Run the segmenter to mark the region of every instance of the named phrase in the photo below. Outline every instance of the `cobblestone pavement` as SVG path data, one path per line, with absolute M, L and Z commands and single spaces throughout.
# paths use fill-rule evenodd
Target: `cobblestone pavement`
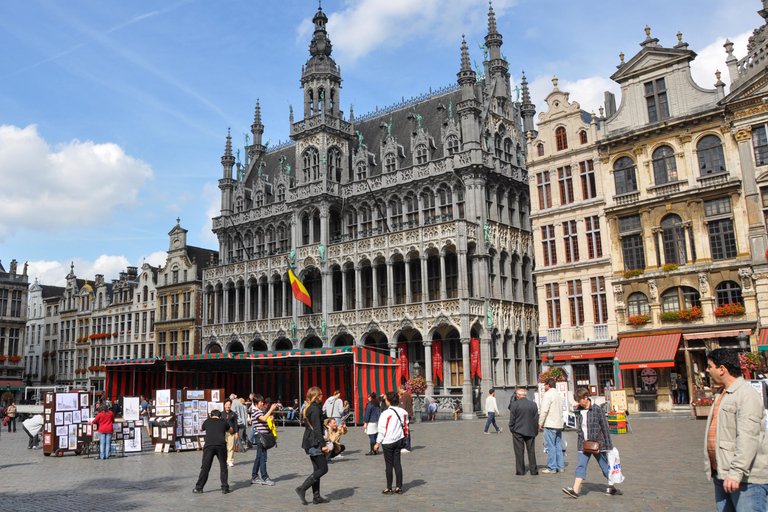
M 445 421 L 413 426 L 413 452 L 403 455 L 404 495 L 384 497 L 380 492 L 385 486 L 383 456 L 363 456 L 368 449 L 367 439 L 361 427 L 352 428 L 343 440 L 348 452 L 334 463 L 322 481 L 322 494 L 333 501 L 324 508 L 344 510 L 549 511 L 695 511 L 714 509 L 712 484 L 705 479 L 702 462 L 704 422 L 683 418 L 677 419 L 633 419 L 634 433 L 612 437 L 620 452 L 626 481 L 619 487 L 624 494 L 612 497 L 603 495 L 606 485 L 597 465 L 591 460 L 581 497 L 574 501 L 559 490 L 572 485 L 576 459 L 576 432 L 565 432 L 567 447 L 565 474 L 515 477 L 512 438 L 507 429 L 496 435 L 482 435 L 483 421 Z M 268 471 L 277 486 L 269 487 L 248 484 L 255 452 L 235 453 L 235 467 L 228 472 L 232 493 L 223 497 L 219 490 L 218 466 L 216 461 L 203 496 L 191 493 L 200 467 L 201 452 L 158 454 L 147 452 L 101 462 L 68 453 L 63 457 L 44 457 L 41 450 L 26 450 L 27 436 L 21 430 L 13 435 L 3 432 L 0 441 L 0 505 L 5 511 L 36 511 L 209 510 L 214 507 L 278 510 L 308 510 L 300 505 L 294 490 L 310 472 L 311 463 L 300 448 L 302 428 L 290 427 L 280 429 L 278 446 L 269 451 Z M 543 435 L 536 438 L 538 467 L 545 468 L 546 456 L 542 449 Z M 500 418 L 500 425 L 506 425 L 506 418 Z

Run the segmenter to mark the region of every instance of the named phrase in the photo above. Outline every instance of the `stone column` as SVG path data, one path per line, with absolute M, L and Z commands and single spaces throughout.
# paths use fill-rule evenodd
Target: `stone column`
M 262 308 L 263 288 L 262 284 L 259 282 L 258 286 L 257 297 L 257 318 L 259 319 L 263 319 L 264 315 L 263 314 Z
M 283 293 L 282 300 L 283 298 L 282 311 L 282 316 L 287 316 L 287 308 L 288 300 L 292 300 L 289 298 L 292 294 L 292 290 L 289 282 L 281 278 L 282 287 Z
M 354 267 L 355 274 L 356 298 L 355 303 L 356 301 L 356 309 L 358 310 L 362 309 L 362 294 L 363 296 L 361 285 L 361 269 L 358 265 Z
M 341 271 L 342 281 L 341 285 L 342 289 L 342 306 L 341 311 L 347 311 L 347 277 L 346 272 L 342 269 Z
M 430 300 L 429 296 L 428 285 L 427 260 L 426 255 L 420 256 L 421 262 L 422 284 L 422 302 L 426 302 Z
M 462 350 L 463 377 L 462 388 L 463 397 L 462 398 L 462 419 L 474 419 L 476 416 L 473 408 L 471 375 L 470 338 L 461 338 Z
M 374 264 L 372 264 L 372 286 L 373 290 L 372 293 L 372 304 L 374 308 L 379 307 L 378 294 L 378 277 L 377 266 Z
M 229 317 L 229 308 L 228 310 L 229 303 L 229 297 L 228 290 L 224 289 L 222 291 L 222 323 L 227 323 L 231 321 Z M 170 308 L 170 304 L 168 304 L 169 309 Z M 169 295 L 167 299 L 170 299 Z M 170 310 L 169 312 L 169 318 L 170 316 Z M 170 303 L 170 300 L 167 301 Z
M 274 312 L 275 314 L 274 307 L 274 283 L 268 282 L 267 286 L 268 290 L 268 318 L 271 319 L 275 317 Z
M 247 282 L 245 287 L 244 312 L 244 316 L 246 321 L 250 321 L 254 319 L 251 318 L 250 303 L 251 305 L 251 287 Z
M 405 275 L 406 297 L 405 304 L 408 304 L 412 302 L 411 289 L 410 262 L 410 260 L 405 260 Z
M 393 264 L 391 261 L 387 261 L 386 264 L 387 286 L 387 300 L 388 306 L 393 306 L 395 302 L 394 301 L 394 295 L 393 270 Z
M 440 278 L 439 282 L 440 292 L 440 300 L 447 300 L 446 287 L 445 260 L 445 255 L 441 252 L 439 257 L 440 261 Z
M 209 319 L 208 314 L 209 310 L 210 294 L 209 292 L 202 292 L 202 325 L 209 325 Z
M 427 402 L 427 398 L 432 396 L 434 393 L 433 385 L 432 364 L 432 341 L 423 341 L 424 348 L 425 354 L 425 378 L 427 386 L 425 393 L 425 403 Z
M 235 289 L 235 297 L 234 318 L 234 322 L 238 322 L 243 320 L 239 317 L 239 307 L 241 299 L 241 294 L 239 286 L 235 286 L 234 291 Z

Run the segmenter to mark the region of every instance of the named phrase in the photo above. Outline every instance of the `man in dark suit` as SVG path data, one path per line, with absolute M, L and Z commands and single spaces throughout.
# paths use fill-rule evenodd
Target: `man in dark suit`
M 539 417 L 537 405 L 527 399 L 525 388 L 516 388 L 516 394 L 517 400 L 511 402 L 509 407 L 510 413 L 509 427 L 512 434 L 516 461 L 516 475 L 525 475 L 524 450 L 527 449 L 531 475 L 538 475 L 538 471 L 535 454 L 535 438 L 538 432 L 538 423 Z

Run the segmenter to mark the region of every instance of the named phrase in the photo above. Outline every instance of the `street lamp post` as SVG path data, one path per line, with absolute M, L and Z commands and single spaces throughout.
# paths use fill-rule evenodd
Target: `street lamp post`
M 745 331 L 740 331 L 737 337 L 740 349 L 745 350 L 749 349 L 748 348 L 748 336 L 743 332 Z

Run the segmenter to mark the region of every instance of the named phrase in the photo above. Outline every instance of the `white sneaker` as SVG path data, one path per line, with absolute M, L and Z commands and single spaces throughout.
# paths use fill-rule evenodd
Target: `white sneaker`
M 230 467 L 234 467 L 234 464 L 232 463 L 228 463 L 229 468 Z
M 410 450 L 406 449 L 407 448 L 402 448 L 401 451 L 401 453 L 410 453 Z

